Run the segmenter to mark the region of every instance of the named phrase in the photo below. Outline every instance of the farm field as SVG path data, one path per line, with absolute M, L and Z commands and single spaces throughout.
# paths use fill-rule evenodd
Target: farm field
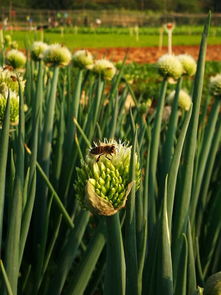
M 16 31 L 7 31 L 0 35 L 0 267 L 0 294 L 13 295 L 221 295 L 221 217 L 221 33 L 220 28 L 210 27 L 211 17 L 210 12 L 203 27 L 185 26 L 175 28 L 172 47 L 166 48 L 167 41 L 165 33 L 162 46 L 159 50 L 159 28 L 144 28 L 129 30 L 122 28 L 70 28 L 28 32 Z

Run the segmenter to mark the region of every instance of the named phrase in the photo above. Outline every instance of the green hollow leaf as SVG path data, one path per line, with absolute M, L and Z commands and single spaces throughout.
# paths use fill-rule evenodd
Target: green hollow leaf
M 6 287 L 7 293 L 9 295 L 13 295 L 14 293 L 13 294 L 12 289 L 9 281 L 8 276 L 7 274 L 4 266 L 2 260 L 0 260 L 0 267 L 4 281 Z
M 10 114 L 10 97 L 8 97 L 6 107 L 5 113 L 2 130 L 0 134 L 0 161 L 1 165 L 0 166 L 0 180 L 1 178 L 0 185 L 0 254 L 1 252 L 2 236 L 3 224 L 4 204 L 5 195 L 6 169 L 7 164 L 8 148 L 9 138 Z

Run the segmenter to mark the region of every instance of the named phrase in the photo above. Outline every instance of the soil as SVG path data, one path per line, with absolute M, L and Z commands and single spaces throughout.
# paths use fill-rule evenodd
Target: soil
M 127 63 L 133 62 L 142 63 L 155 63 L 159 57 L 167 52 L 167 47 L 163 47 L 160 51 L 158 47 L 145 47 L 141 48 L 113 48 L 91 49 L 88 50 L 93 53 L 97 58 L 101 58 L 105 57 L 115 62 L 123 60 L 127 53 Z M 173 46 L 173 53 L 177 55 L 185 53 L 192 55 L 196 60 L 199 52 L 199 46 Z M 221 61 L 221 45 L 209 45 L 207 48 L 206 61 Z

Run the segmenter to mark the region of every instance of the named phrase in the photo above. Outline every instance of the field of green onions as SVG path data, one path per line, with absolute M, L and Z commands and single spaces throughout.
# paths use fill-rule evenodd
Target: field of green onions
M 107 59 L 95 60 L 89 51 L 81 50 L 72 53 L 64 45 L 35 42 L 24 53 L 15 48 L 14 41 L 2 34 L 0 60 L 0 201 L 0 294 L 5 295 L 162 295 L 221 295 L 221 156 L 221 115 L 220 111 L 221 97 L 220 63 L 207 65 L 205 74 L 205 59 L 210 20 L 210 14 L 204 25 L 197 63 L 190 55 L 175 56 L 171 54 L 163 55 L 156 64 L 137 71 L 136 65 L 126 65 L 125 60 L 115 65 Z M 149 84 L 144 91 L 137 91 L 135 83 L 142 78 Z

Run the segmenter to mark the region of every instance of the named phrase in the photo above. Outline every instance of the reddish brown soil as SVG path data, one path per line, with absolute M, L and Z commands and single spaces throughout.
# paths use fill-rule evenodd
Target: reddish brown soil
M 150 63 L 156 62 L 159 57 L 167 52 L 167 48 L 163 47 L 161 51 L 156 47 L 146 47 L 142 48 L 113 48 L 93 49 L 89 49 L 98 59 L 103 57 L 108 58 L 115 62 L 118 61 L 122 61 L 127 53 L 127 62 Z M 173 46 L 173 54 L 181 54 L 186 53 L 192 55 L 197 60 L 199 50 L 199 46 Z M 221 45 L 208 45 L 207 51 L 206 60 L 211 61 L 221 61 Z

